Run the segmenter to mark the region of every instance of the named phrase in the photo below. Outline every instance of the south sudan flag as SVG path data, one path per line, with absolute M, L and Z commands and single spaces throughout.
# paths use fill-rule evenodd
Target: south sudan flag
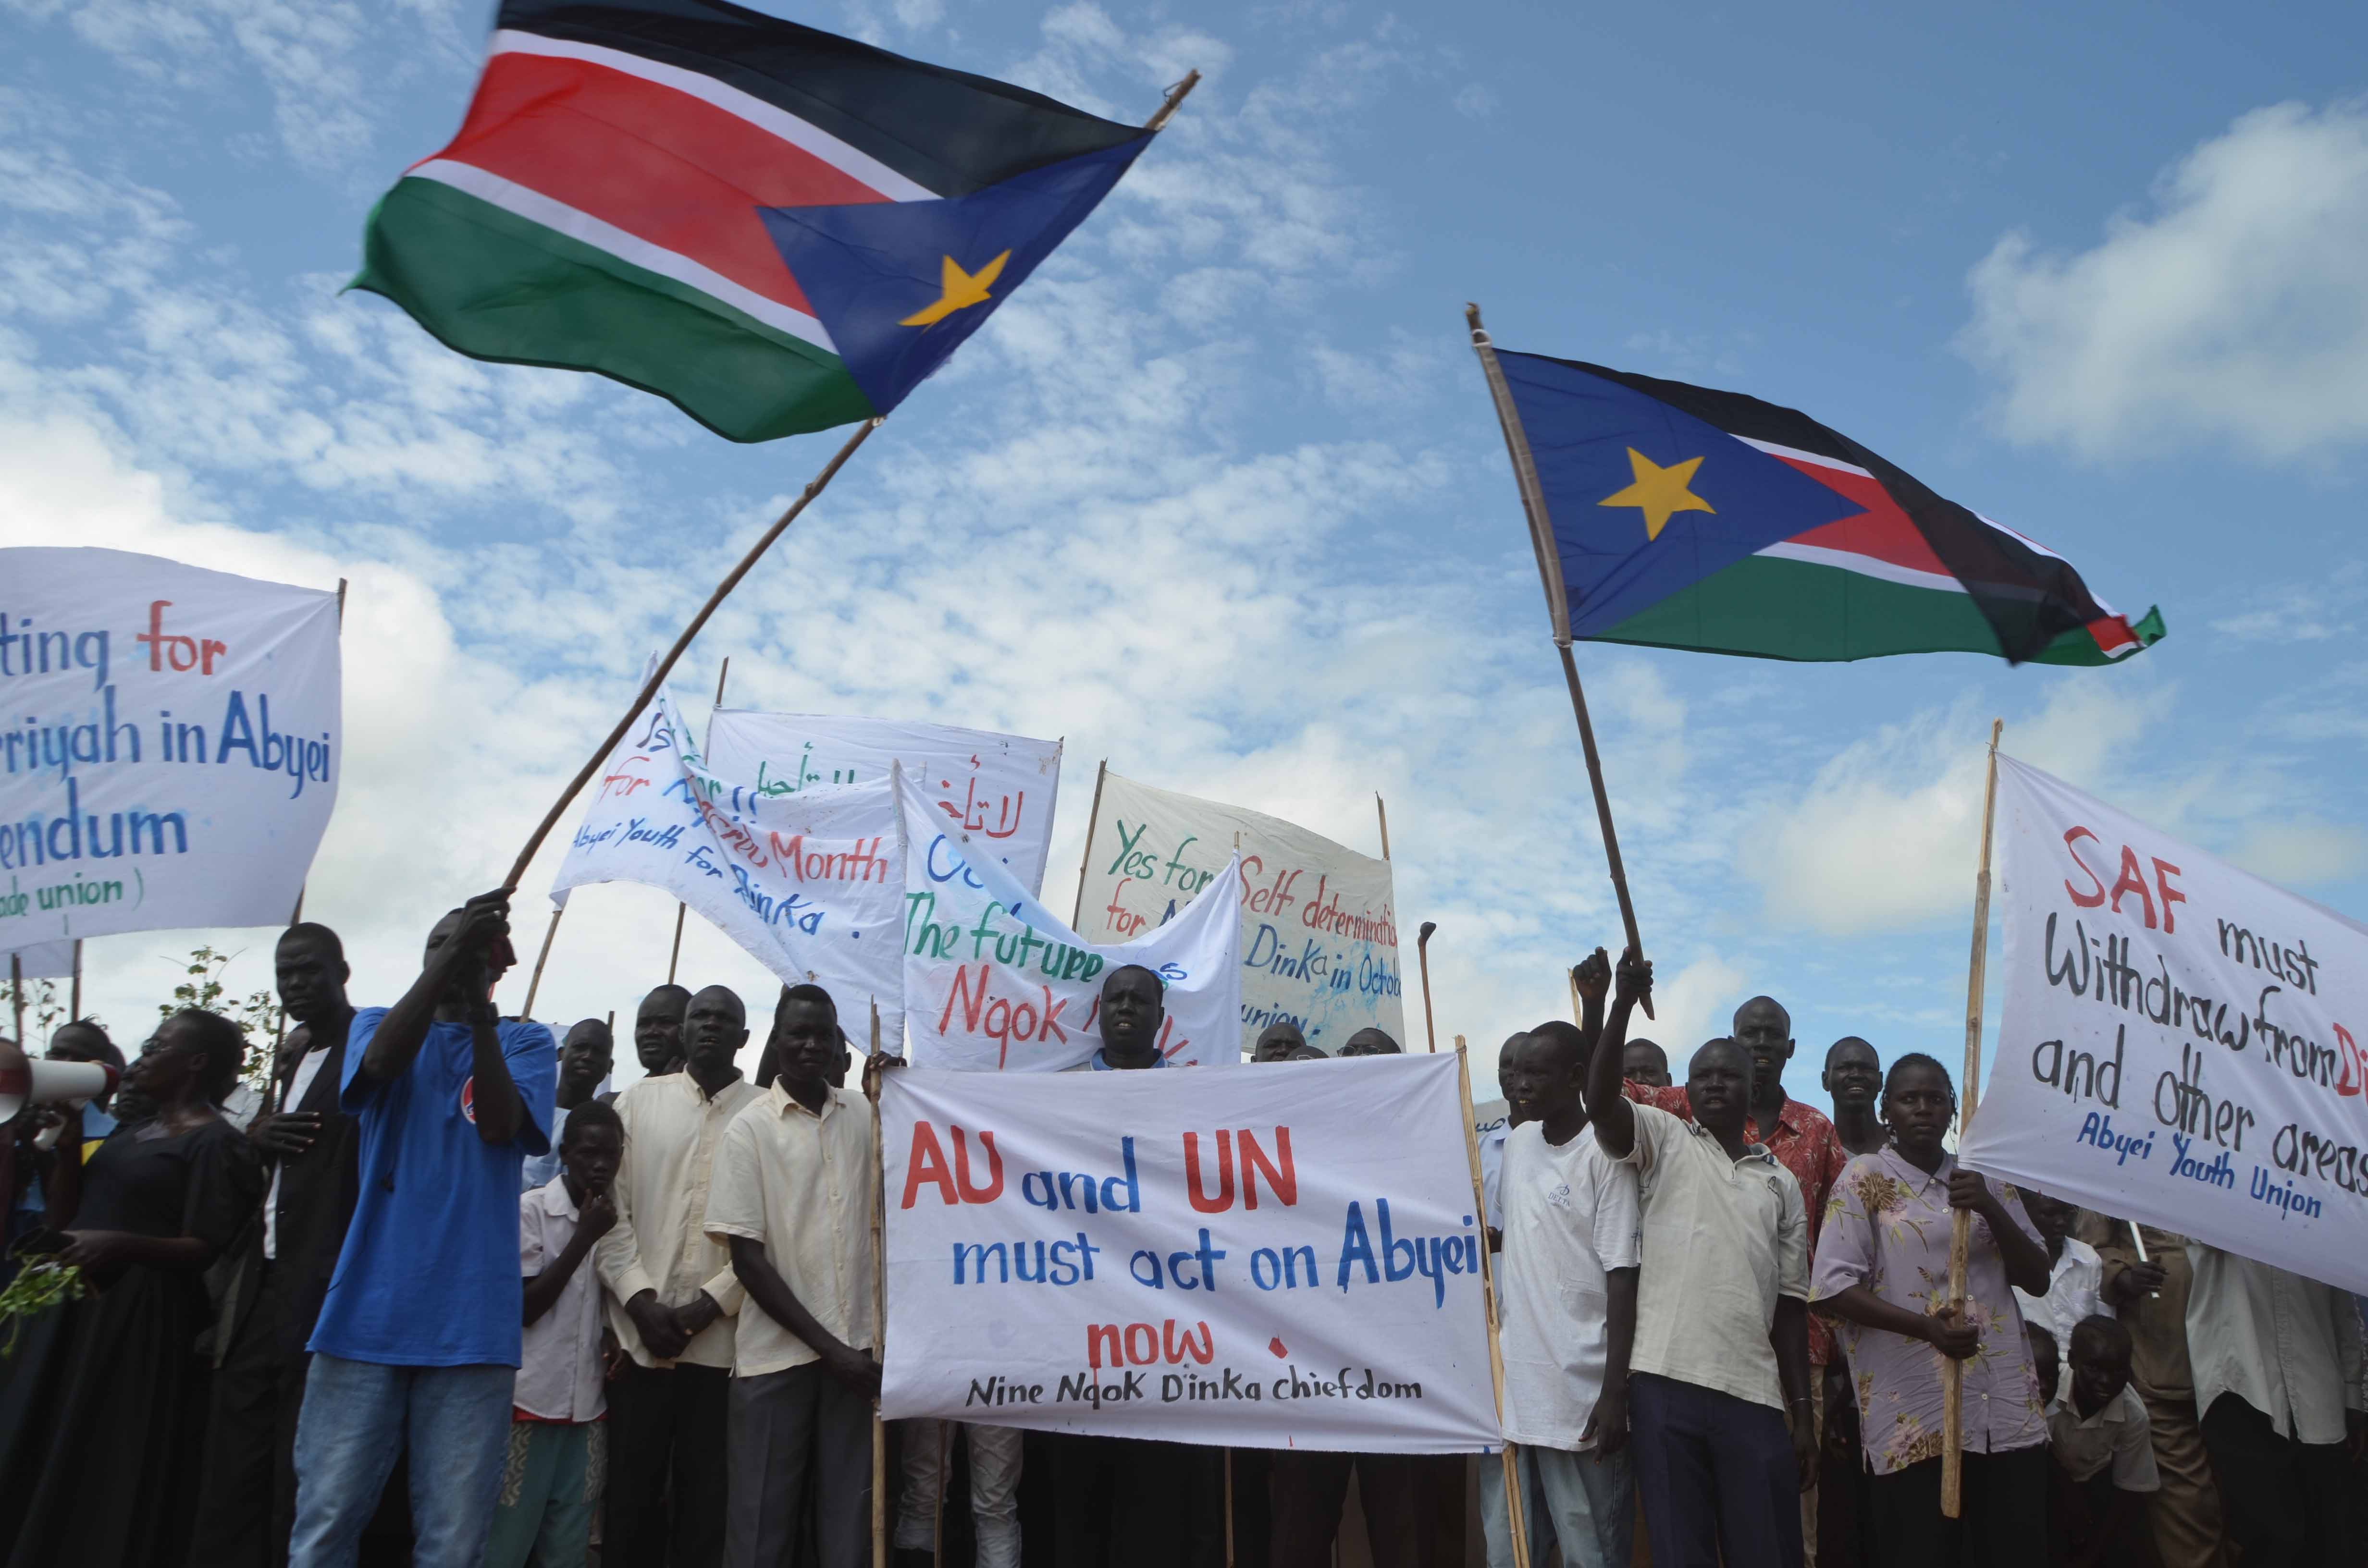
M 1537 540 L 1558 636 L 1804 661 L 1844 661 L 1906 653 L 1964 651 L 2061 665 L 2105 665 L 2143 650 L 2165 632 L 2158 610 L 2133 623 L 2094 597 L 2072 564 L 2041 545 L 1939 494 L 1894 464 L 1801 413 L 1742 395 L 1544 357 L 1497 351 L 1517 416 L 1515 451 L 1527 439 L 1552 539 Z
M 754 442 L 885 414 L 947 358 L 1102 199 L 1151 139 L 1141 128 L 1108 121 L 1012 85 L 916 62 L 716 0 L 505 0 L 466 122 L 447 148 L 410 168 L 370 214 L 357 287 L 388 296 L 450 347 L 480 358 L 592 370 L 666 397 L 720 435 Z

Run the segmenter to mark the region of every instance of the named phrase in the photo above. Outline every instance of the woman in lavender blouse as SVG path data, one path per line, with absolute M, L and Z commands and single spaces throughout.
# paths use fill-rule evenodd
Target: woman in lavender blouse
M 1836 1320 L 1854 1381 L 1870 1483 L 1872 1565 L 1961 1562 L 1974 1568 L 2021 1568 L 2046 1561 L 2047 1427 L 2019 1310 L 2009 1286 L 2044 1293 L 2050 1270 L 2044 1249 L 2017 1195 L 1958 1166 L 1941 1142 L 1955 1115 L 1954 1090 L 1945 1067 L 1929 1056 L 1907 1053 L 1891 1065 L 1881 1103 L 1895 1140 L 1887 1148 L 1851 1159 L 1832 1188 L 1811 1277 L 1813 1308 Z M 1946 1520 L 1940 1511 L 1943 1358 L 1963 1364 L 1964 1502 L 1959 1520 Z M 1949 1255 L 1954 1210 L 1972 1212 L 1964 1318 L 1947 1314 Z

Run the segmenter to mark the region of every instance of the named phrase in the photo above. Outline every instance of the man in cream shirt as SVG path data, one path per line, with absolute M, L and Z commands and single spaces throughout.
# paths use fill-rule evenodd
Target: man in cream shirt
M 609 1434 L 603 1551 L 609 1562 L 712 1568 L 721 1562 L 726 1510 L 726 1407 L 742 1291 L 723 1244 L 705 1233 L 714 1154 L 733 1117 L 759 1096 L 734 1062 L 748 1036 L 744 1006 L 733 991 L 715 985 L 692 997 L 683 1021 L 684 1071 L 645 1078 L 620 1094 L 615 1108 L 626 1130 L 625 1146 L 614 1187 L 617 1223 L 594 1249 L 593 1263 L 611 1299 L 608 1315 L 628 1359 L 609 1389 Z
M 1651 988 L 1650 964 L 1626 953 L 1617 969 L 1615 998 L 1589 1067 L 1586 1102 L 1601 1151 L 1635 1167 L 1640 1180 L 1642 1270 L 1629 1391 L 1633 1463 L 1656 1562 L 1689 1568 L 1723 1562 L 1729 1568 L 1800 1568 L 1804 1554 L 1799 1494 L 1815 1481 L 1817 1457 L 1807 1358 L 1808 1225 L 1799 1181 L 1761 1145 L 1743 1142 L 1753 1064 L 1733 1040 L 1710 1040 L 1693 1054 L 1687 1085 L 1694 1122 L 1624 1099 L 1620 1078 L 1626 1026 L 1634 1003 Z

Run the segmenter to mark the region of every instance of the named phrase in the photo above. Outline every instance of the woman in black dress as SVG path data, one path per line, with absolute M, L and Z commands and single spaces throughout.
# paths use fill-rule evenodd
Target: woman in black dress
M 0 1476 L 0 1535 L 11 1568 L 80 1562 L 177 1568 L 186 1551 L 207 1411 L 207 1363 L 199 1345 L 211 1320 L 202 1273 L 252 1216 L 264 1187 L 261 1167 L 246 1139 L 214 1109 L 234 1081 L 246 1045 L 241 1029 L 222 1016 L 188 1008 L 168 1017 L 127 1072 L 124 1083 L 154 1108 L 150 1119 L 120 1128 L 85 1164 L 60 1158 L 49 1184 L 46 1223 L 63 1260 L 81 1268 L 93 1294 L 72 1306 L 44 1392 L 24 1414 L 36 1426 L 7 1445 L 8 1472 Z M 76 1126 L 60 1144 L 74 1148 Z

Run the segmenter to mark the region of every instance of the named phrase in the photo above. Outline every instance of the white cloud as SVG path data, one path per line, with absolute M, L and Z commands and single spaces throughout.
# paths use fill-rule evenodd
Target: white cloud
M 2356 825 L 2304 819 L 2258 824 L 2226 856 L 2230 861 L 2272 882 L 2295 886 L 2341 882 L 2368 866 L 2368 835 Z
M 2368 596 L 2368 573 L 2358 561 L 2341 564 L 2314 582 L 2288 585 L 2255 598 L 2242 613 L 2211 621 L 2212 630 L 2237 641 L 2271 643 L 2324 642 L 2351 632 L 2354 624 L 2351 615 Z
M 2248 112 L 2166 171 L 2145 206 L 2112 216 L 2101 243 L 2075 255 L 2045 252 L 2025 233 L 2008 233 L 1969 274 L 1975 315 L 1957 340 L 1960 350 L 2000 382 L 1993 415 L 2008 437 L 2102 457 L 2207 437 L 2271 461 L 2368 437 L 2368 104 L 2352 100 L 2317 110 L 2290 102 Z
M 1847 747 L 1821 767 L 1800 797 L 1770 805 L 1738 841 L 1738 868 L 1760 887 L 1766 917 L 1838 937 L 1912 927 L 1968 911 L 1977 858 L 1988 724 L 1967 703 L 1944 710 L 1927 710 Z M 2002 749 L 2086 788 L 2096 789 L 2116 753 L 2165 714 L 2169 694 L 2165 687 L 2127 695 L 2094 678 L 2063 685 L 2034 718 L 2008 726 Z

